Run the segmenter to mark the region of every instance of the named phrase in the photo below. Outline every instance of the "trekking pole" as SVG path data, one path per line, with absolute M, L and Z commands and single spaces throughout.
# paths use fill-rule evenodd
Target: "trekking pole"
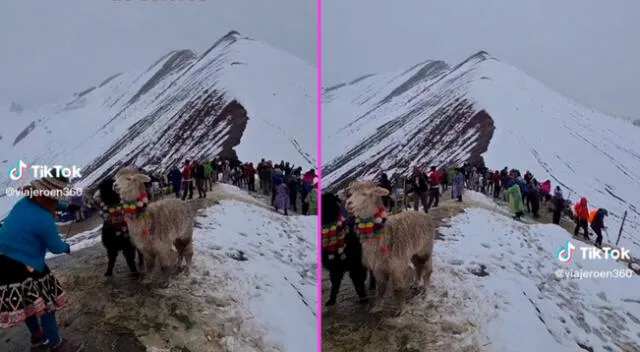
M 72 229 L 75 222 L 76 221 L 72 222 L 69 226 L 65 235 L 65 239 L 68 239 L 69 235 L 70 234 Z
M 626 209 L 625 211 L 620 228 L 617 240 L 616 241 L 616 246 L 618 246 L 622 232 L 624 224 L 626 219 L 627 213 Z
M 605 227 L 605 231 L 606 237 L 608 242 L 610 243 L 610 237 L 609 237 L 607 229 Z

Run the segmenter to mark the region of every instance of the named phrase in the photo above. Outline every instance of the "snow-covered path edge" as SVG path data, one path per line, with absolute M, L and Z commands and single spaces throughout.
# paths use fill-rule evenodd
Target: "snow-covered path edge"
M 485 351 L 514 352 L 563 351 L 640 351 L 640 280 L 624 264 L 609 260 L 583 260 L 580 255 L 568 264 L 561 263 L 555 255 L 571 236 L 561 227 L 549 224 L 528 224 L 515 221 L 490 199 L 468 191 L 465 201 L 470 201 L 479 207 L 466 208 L 465 212 L 448 220 L 447 225 L 439 229 L 445 240 L 435 242 L 435 270 L 427 300 L 455 307 L 445 320 L 458 321 L 470 320 L 477 328 L 472 334 Z M 622 278 L 561 279 L 555 276 L 558 270 L 617 271 Z M 449 294 L 445 300 L 435 297 L 442 290 Z M 578 248 L 585 245 L 580 242 L 572 241 Z M 415 302 L 419 308 L 425 302 Z
M 315 236 L 316 218 L 312 216 L 285 216 L 235 200 L 223 200 L 220 204 L 202 211 L 198 221 L 194 242 L 196 271 L 207 270 L 217 277 L 225 277 L 224 284 L 217 283 L 209 288 L 218 295 L 222 292 L 240 303 L 245 309 L 240 312 L 244 320 L 252 322 L 252 327 L 264 335 L 264 343 L 270 346 L 268 350 L 291 351 L 315 351 L 317 326 L 315 309 L 317 297 Z

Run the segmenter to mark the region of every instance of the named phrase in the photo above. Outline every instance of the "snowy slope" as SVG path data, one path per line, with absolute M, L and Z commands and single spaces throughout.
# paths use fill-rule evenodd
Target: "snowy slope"
M 439 291 L 446 291 L 450 294 L 438 304 L 451 310 L 440 317 L 449 321 L 472 321 L 465 337 L 484 347 L 483 351 L 524 352 L 552 351 L 556 352 L 597 351 L 640 351 L 640 280 L 626 265 L 612 260 L 585 260 L 577 252 L 572 261 L 567 264 L 560 262 L 555 255 L 571 236 L 559 226 L 538 224 L 532 225 L 521 223 L 492 210 L 489 199 L 484 199 L 485 205 L 479 208 L 472 208 L 453 218 L 440 230 L 444 240 L 436 242 L 435 269 L 432 285 L 434 292 L 429 293 L 429 300 L 438 300 Z M 567 278 L 567 272 L 580 270 L 606 272 L 607 278 Z M 471 198 L 484 198 L 484 196 L 471 192 Z M 573 242 L 579 249 L 583 243 Z M 565 277 L 557 276 L 558 272 L 564 273 Z
M 237 256 L 240 251 L 247 260 L 235 262 L 227 258 L 227 284 L 218 288 L 243 303 L 247 308 L 242 317 L 248 321 L 254 321 L 258 330 L 265 334 L 267 344 L 278 347 L 280 351 L 316 351 L 316 308 L 317 296 L 315 242 L 316 217 L 294 216 L 286 219 L 272 211 L 234 201 L 223 201 L 221 205 L 209 209 L 205 218 L 201 220 L 202 227 L 195 243 L 202 253 L 219 256 Z M 220 270 L 219 263 L 209 262 L 208 269 L 212 272 Z
M 586 196 L 593 207 L 606 207 L 611 215 L 606 223 L 616 233 L 625 210 L 630 211 L 620 244 L 640 251 L 640 240 L 636 235 L 640 229 L 640 190 L 640 141 L 635 127 L 628 121 L 612 117 L 581 106 L 560 95 L 517 69 L 483 52 L 479 52 L 453 68 L 440 61 L 426 61 L 409 69 L 387 74 L 371 75 L 337 87 L 327 88 L 324 95 L 323 134 L 323 180 L 329 188 L 339 188 L 355 177 L 372 177 L 379 172 L 406 172 L 414 165 L 459 165 L 466 161 L 483 162 L 491 169 L 501 169 L 505 166 L 531 171 L 540 181 L 551 179 L 553 186 L 560 185 L 571 200 L 576 201 L 579 196 Z
M 257 162 L 261 158 L 290 161 L 305 168 L 315 166 L 316 145 L 315 122 L 315 68 L 305 61 L 232 31 L 199 56 L 188 50 L 172 51 L 145 69 L 113 75 L 96 85 L 78 93 L 68 101 L 23 112 L 18 120 L 0 110 L 0 164 L 4 170 L 0 176 L 0 189 L 11 186 L 6 173 L 20 158 L 29 164 L 72 164 L 83 168 L 83 178 L 77 185 L 83 187 L 92 185 L 105 175 L 113 173 L 121 164 L 133 164 L 153 171 L 166 172 L 169 167 L 188 158 L 211 158 L 216 155 L 228 156 L 237 155 L 240 160 Z M 16 200 L 0 195 L 0 219 Z

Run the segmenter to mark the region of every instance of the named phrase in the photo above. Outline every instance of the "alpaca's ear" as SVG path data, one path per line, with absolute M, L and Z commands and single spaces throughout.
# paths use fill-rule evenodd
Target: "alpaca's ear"
M 134 180 L 141 182 L 149 182 L 151 180 L 149 176 L 141 174 L 137 174 L 134 176 Z
M 378 196 L 385 196 L 389 195 L 389 191 L 386 189 L 379 187 L 375 187 L 377 188 L 373 188 L 370 192 L 371 195 Z

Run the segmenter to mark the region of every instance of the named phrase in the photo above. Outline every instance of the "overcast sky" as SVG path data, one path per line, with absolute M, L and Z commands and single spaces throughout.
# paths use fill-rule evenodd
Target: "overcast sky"
M 16 101 L 28 105 L 67 99 L 71 94 L 99 83 L 115 73 L 142 68 L 152 64 L 157 59 L 173 49 L 191 49 L 201 54 L 218 39 L 234 28 L 242 34 L 270 44 L 316 64 L 317 6 L 315 0 L 68 0 L 61 1 L 40 0 L 0 0 L 0 102 Z
M 640 118 L 637 105 L 640 85 L 640 0 L 448 0 L 323 0 L 323 82 L 325 86 L 352 79 L 364 74 L 402 69 L 429 58 L 442 59 L 453 65 L 481 49 L 521 69 L 545 84 L 585 105 L 610 113 Z

